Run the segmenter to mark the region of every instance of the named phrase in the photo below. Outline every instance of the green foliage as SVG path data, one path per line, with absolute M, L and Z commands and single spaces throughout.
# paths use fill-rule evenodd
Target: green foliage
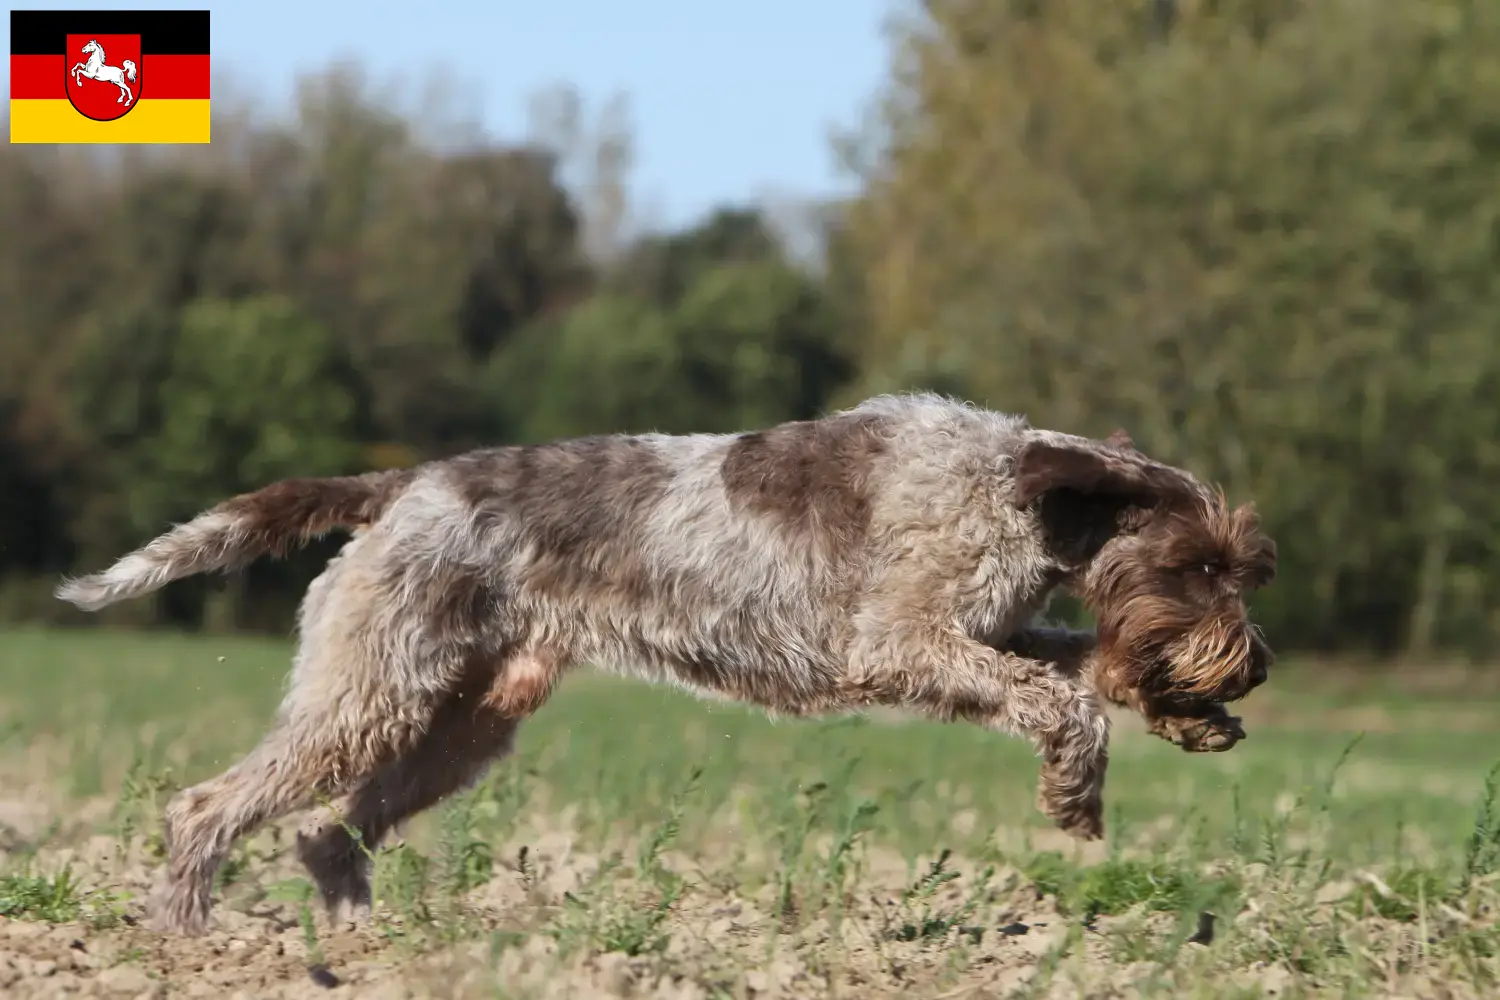
M 680 837 L 682 814 L 701 777 L 701 769 L 690 772 L 667 805 L 666 817 L 641 841 L 631 879 L 626 881 L 622 855 L 617 852 L 604 859 L 577 892 L 564 892 L 561 909 L 548 931 L 565 955 L 585 949 L 603 952 L 619 952 L 631 957 L 664 952 L 672 938 L 667 923 L 676 904 L 690 888 L 686 881 L 663 862 L 662 855 Z
M 65 151 L 12 147 L 0 153 L 0 224 L 12 236 L 0 250 L 0 301 L 8 321 L 0 363 L 0 616 L 67 615 L 42 598 L 52 575 L 98 564 L 226 496 L 282 478 L 405 465 L 476 446 L 627 429 L 716 430 L 814 415 L 853 362 L 834 347 L 833 311 L 818 277 L 792 266 L 757 209 L 725 209 L 680 232 L 649 233 L 595 261 L 584 248 L 589 219 L 560 178 L 565 162 L 590 157 L 572 138 L 561 147 L 452 140 L 430 115 L 402 117 L 357 66 L 341 65 L 301 82 L 291 120 L 216 124 L 216 153 L 124 154 L 107 164 Z M 178 583 L 135 611 L 114 608 L 102 618 L 285 630 L 298 592 L 327 551 L 313 551 L 282 568 L 256 564 L 214 596 L 203 580 Z
M 55 924 L 81 920 L 100 928 L 112 926 L 118 922 L 119 915 L 113 897 L 106 891 L 85 889 L 74 876 L 70 867 L 65 866 L 52 876 L 25 870 L 0 874 L 0 918 L 37 921 Z
M 887 931 L 888 936 L 901 941 L 928 940 L 942 940 L 954 929 L 965 929 L 963 923 L 971 918 L 980 904 L 995 870 L 993 864 L 987 867 L 956 906 L 946 907 L 933 902 L 943 888 L 963 878 L 959 871 L 946 868 L 952 852 L 945 848 L 923 873 L 903 892 L 899 908 L 901 917 L 898 923 Z M 972 934 L 979 928 L 968 929 Z
M 714 212 L 700 224 L 681 232 L 643 237 L 604 279 L 608 290 L 641 296 L 667 309 L 679 302 L 704 272 L 725 264 L 743 264 L 778 261 L 780 254 L 775 238 L 768 230 L 758 212 L 753 210 L 724 208 Z
M 677 364 L 697 409 L 698 426 L 705 430 L 735 430 L 759 427 L 783 420 L 814 417 L 827 397 L 850 373 L 847 363 L 832 347 L 834 336 L 826 304 L 810 277 L 777 260 L 726 265 L 705 269 L 687 289 L 671 318 L 677 344 Z
M 555 326 L 548 324 L 527 331 L 513 350 L 498 360 L 498 395 L 509 403 L 526 439 L 535 441 L 611 428 L 640 431 L 671 428 L 679 377 L 673 364 L 670 328 L 660 312 L 645 302 L 618 296 L 597 296 L 580 305 Z
M 558 323 L 537 326 L 497 360 L 494 378 L 526 439 L 537 440 L 615 430 L 679 432 L 731 431 L 816 415 L 832 388 L 849 374 L 847 361 L 832 348 L 832 324 L 815 282 L 781 261 L 708 265 L 697 272 L 680 300 L 667 307 L 629 293 L 602 293 L 581 304 Z
M 1238 886 L 1232 878 L 1200 875 L 1182 862 L 1113 858 L 1085 868 L 1074 867 L 1055 852 L 1047 852 L 1030 859 L 1026 871 L 1041 893 L 1055 897 L 1063 911 L 1087 916 L 1120 914 L 1135 906 L 1143 906 L 1146 910 L 1182 914 L 1233 902 Z
M 66 922 L 77 918 L 82 911 L 83 903 L 79 888 L 67 868 L 54 876 L 26 873 L 13 873 L 0 877 L 0 917 L 21 918 L 57 923 Z
M 822 207 L 823 267 L 796 265 L 758 209 L 725 205 L 690 227 L 623 240 L 620 171 L 631 142 L 616 128 L 592 157 L 577 133 L 555 149 L 444 136 L 430 115 L 399 116 L 354 66 L 304 80 L 290 121 L 216 125 L 215 153 L 125 154 L 106 166 L 70 151 L 12 147 L 0 152 L 0 306 L 0 615 L 53 614 L 33 579 L 97 564 L 216 499 L 282 476 L 406 464 L 473 446 L 615 431 L 728 431 L 810 416 L 876 391 L 930 388 L 1028 415 L 1034 423 L 1097 436 L 1124 425 L 1145 450 L 1221 483 L 1233 501 L 1254 501 L 1279 544 L 1280 574 L 1253 609 L 1277 648 L 1486 655 L 1500 638 L 1500 334 L 1500 188 L 1494 184 L 1500 7 L 1482 0 L 1215 0 L 1086 5 L 928 0 L 895 24 L 891 75 L 871 124 L 840 143 L 862 186 L 844 202 Z M 282 630 L 314 554 L 297 570 L 252 569 L 207 621 Z M 199 622 L 202 584 L 184 581 L 141 616 Z M 564 161 L 600 168 L 592 194 L 563 188 Z M 612 246 L 591 258 L 583 235 L 594 229 Z
M 157 860 L 166 856 L 165 842 L 160 828 L 160 812 L 169 796 L 179 790 L 168 767 L 158 770 L 150 767 L 146 756 L 137 748 L 123 777 L 120 789 L 115 801 L 111 824 L 116 842 L 121 849 L 129 850 L 136 835 L 144 835 L 146 852 Z
M 93 559 L 112 557 L 224 498 L 288 477 L 342 474 L 360 467 L 356 390 L 343 353 L 330 333 L 282 295 L 265 295 L 232 300 L 199 298 L 174 313 L 155 307 L 116 315 L 103 311 L 86 316 L 71 379 L 73 419 L 81 468 L 77 542 L 83 554 Z M 256 568 L 252 578 L 269 588 L 287 590 L 308 578 L 279 564 Z M 178 601 L 173 616 L 191 620 L 200 614 L 203 582 L 171 591 L 177 597 L 197 591 L 200 603 Z
M 300 928 L 310 964 L 321 964 L 324 960 L 314 914 L 315 900 L 317 891 L 311 882 L 300 876 L 267 886 L 267 899 L 291 904 L 296 911 L 297 923 Z
M 494 868 L 494 860 L 489 843 L 475 831 L 475 795 L 469 794 L 456 799 L 444 810 L 439 838 L 438 869 L 441 874 L 440 886 L 452 897 L 457 898 L 490 879 Z
M 1500 39 L 1500 10 L 1482 0 L 1182 5 L 1165 33 L 1152 28 L 1150 4 L 1111 5 L 1107 14 L 1077 6 L 933 2 L 899 35 L 899 72 L 890 89 L 865 196 L 852 207 L 851 242 L 870 288 L 872 328 L 856 390 L 931 383 L 1031 416 L 1035 422 L 1098 435 L 1123 424 L 1143 448 L 1221 481 L 1234 500 L 1255 500 L 1280 545 L 1281 575 L 1255 608 L 1277 643 L 1425 651 L 1439 646 L 1483 653 L 1500 635 L 1493 579 L 1500 570 L 1500 522 L 1488 497 L 1500 476 L 1500 339 L 1495 328 L 1500 191 L 1492 181 L 1500 78 L 1486 69 Z
M 1357 887 L 1350 901 L 1356 912 L 1373 912 L 1387 919 L 1411 922 L 1418 920 L 1427 908 L 1448 900 L 1452 894 L 1452 886 L 1442 873 L 1420 867 L 1403 867 L 1390 872 L 1384 879 L 1368 879 Z
M 156 408 L 160 421 L 138 442 L 137 452 L 145 467 L 136 476 L 143 486 L 131 497 L 136 531 L 142 535 L 159 530 L 168 519 L 183 519 L 230 493 L 244 492 L 281 478 L 338 474 L 352 470 L 356 456 L 351 443 L 354 404 L 351 392 L 338 381 L 339 358 L 329 334 L 283 298 L 268 297 L 232 302 L 200 299 L 183 311 L 167 371 L 157 386 Z

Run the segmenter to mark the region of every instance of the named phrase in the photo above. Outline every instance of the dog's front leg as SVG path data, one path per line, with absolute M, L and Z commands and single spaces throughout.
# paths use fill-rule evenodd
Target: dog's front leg
M 850 703 L 874 703 L 916 710 L 946 722 L 961 719 L 1032 739 L 1043 759 L 1037 806 L 1062 829 L 1082 839 L 1097 839 L 1103 834 L 1102 791 L 1107 766 L 1108 720 L 1092 690 L 1041 662 L 996 650 L 965 635 L 953 624 L 897 621 L 857 640 L 843 692 Z
M 1240 719 L 1229 714 L 1221 704 L 1200 699 L 1152 697 L 1099 669 L 1092 656 L 1097 644 L 1093 632 L 1046 626 L 1020 630 L 1001 645 L 1001 650 L 1053 664 L 1064 673 L 1082 678 L 1106 701 L 1133 711 L 1145 720 L 1149 732 L 1190 752 L 1221 752 L 1229 749 L 1246 736 Z

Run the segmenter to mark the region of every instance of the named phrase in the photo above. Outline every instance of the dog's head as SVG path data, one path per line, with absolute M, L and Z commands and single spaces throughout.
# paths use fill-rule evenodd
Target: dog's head
M 1024 445 L 1015 459 L 1017 505 L 1035 507 L 1050 555 L 1097 619 L 1099 667 L 1120 682 L 1154 695 L 1202 698 L 1218 702 L 1238 700 L 1265 681 L 1274 655 L 1247 615 L 1246 595 L 1272 582 L 1276 569 L 1276 547 L 1249 505 L 1231 509 L 1222 495 L 1180 469 L 1155 462 L 1136 450 L 1122 430 L 1103 442 L 1043 433 Z

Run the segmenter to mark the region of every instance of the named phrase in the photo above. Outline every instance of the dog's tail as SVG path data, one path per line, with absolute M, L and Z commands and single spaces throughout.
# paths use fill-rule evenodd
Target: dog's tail
M 88 611 L 151 592 L 174 580 L 203 572 L 235 570 L 270 552 L 280 557 L 292 548 L 339 527 L 352 527 L 373 523 L 414 478 L 413 470 L 397 470 L 353 476 L 317 479 L 290 479 L 223 501 L 187 523 L 180 524 L 120 560 L 103 572 L 62 582 L 55 596 Z

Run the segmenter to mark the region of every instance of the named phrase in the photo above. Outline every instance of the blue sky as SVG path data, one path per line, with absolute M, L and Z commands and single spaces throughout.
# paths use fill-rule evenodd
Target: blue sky
M 297 72 L 321 69 L 335 58 L 361 56 L 376 83 L 399 75 L 413 83 L 442 70 L 492 135 L 519 137 L 525 133 L 527 94 L 553 83 L 572 83 L 594 107 L 618 90 L 628 95 L 636 145 L 632 184 L 635 196 L 659 209 L 661 224 L 680 225 L 722 200 L 748 200 L 773 190 L 805 198 L 843 189 L 828 140 L 829 127 L 853 124 L 885 75 L 887 54 L 882 28 L 889 0 L 756 0 L 737 3 L 708 0 L 438 0 L 398 3 L 387 0 L 241 0 L 211 7 L 214 66 L 232 71 L 241 89 L 252 83 L 272 107 L 286 104 Z M 119 9 L 134 4 L 57 0 L 49 3 L 12 3 L 15 8 Z M 144 2 L 140 6 L 201 9 L 203 2 Z

